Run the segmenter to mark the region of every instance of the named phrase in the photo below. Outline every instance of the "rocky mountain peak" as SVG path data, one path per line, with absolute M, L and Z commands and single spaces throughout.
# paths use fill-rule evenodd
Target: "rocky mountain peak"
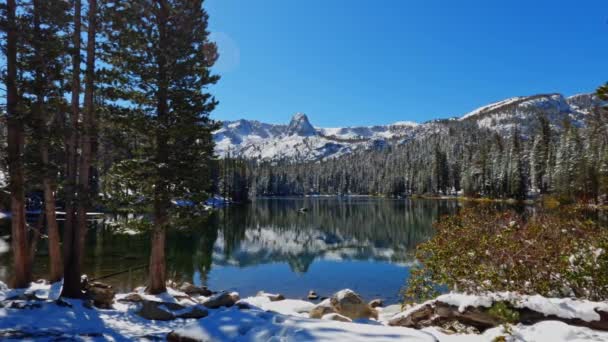
M 287 129 L 287 135 L 312 136 L 317 135 L 317 133 L 313 126 L 310 123 L 308 118 L 305 114 L 301 113 L 296 113 L 292 118 L 289 125 Z

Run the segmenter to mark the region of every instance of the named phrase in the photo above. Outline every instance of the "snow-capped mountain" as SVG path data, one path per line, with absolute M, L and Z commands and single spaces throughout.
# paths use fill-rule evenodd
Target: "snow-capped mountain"
M 519 128 L 522 133 L 525 134 L 535 127 L 537 114 L 543 113 L 555 127 L 559 127 L 567 117 L 577 125 L 582 125 L 584 118 L 589 112 L 594 107 L 601 104 L 595 95 L 591 94 L 584 94 L 576 95 L 566 98 L 560 94 L 543 94 L 533 96 L 515 97 L 484 106 L 469 113 L 459 118 L 460 121 L 475 121 L 479 127 L 483 127 L 491 129 L 504 134 L 510 133 L 515 127 Z
M 262 160 L 281 160 L 304 161 L 318 160 L 329 157 L 336 157 L 353 151 L 359 148 L 372 148 L 384 145 L 387 140 L 405 138 L 412 135 L 418 124 L 411 122 L 401 122 L 386 126 L 323 128 L 314 127 L 305 114 L 297 113 L 292 117 L 289 125 L 276 125 L 247 120 L 225 121 L 219 130 L 214 133 L 214 137 L 216 144 L 216 152 L 221 156 L 229 155 Z
M 554 126 L 559 127 L 566 117 L 581 125 L 584 117 L 601 102 L 594 94 L 582 94 L 566 97 L 560 94 L 541 94 L 539 95 L 514 97 L 484 106 L 457 118 L 446 120 L 434 120 L 421 124 L 407 121 L 403 121 L 388 125 L 328 128 L 314 127 L 304 113 L 295 113 L 288 125 L 262 123 L 258 121 L 249 120 L 225 121 L 220 129 L 213 134 L 216 145 L 216 153 L 221 156 L 228 155 L 267 161 L 287 160 L 294 162 L 312 161 L 336 157 L 361 149 L 382 148 L 391 144 L 401 143 L 425 134 L 442 134 L 447 126 L 460 123 L 464 126 L 473 122 L 479 127 L 493 130 L 501 134 L 508 134 L 516 127 L 525 135 L 535 127 L 538 113 L 544 113 Z

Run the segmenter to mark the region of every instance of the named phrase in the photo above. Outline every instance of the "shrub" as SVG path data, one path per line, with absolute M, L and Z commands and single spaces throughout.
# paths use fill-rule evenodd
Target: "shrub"
M 603 300 L 608 297 L 608 229 L 594 221 L 586 219 L 583 214 L 573 209 L 560 208 L 560 212 L 537 212 L 529 217 L 510 211 L 498 212 L 484 205 L 464 209 L 457 215 L 443 217 L 436 225 L 436 235 L 430 240 L 418 246 L 416 254 L 419 265 L 412 269 L 409 282 L 404 291 L 405 302 L 415 302 L 435 297 L 442 288 L 467 293 L 479 293 L 491 291 L 514 291 L 526 294 L 537 294 L 554 297 L 575 297 L 593 300 Z

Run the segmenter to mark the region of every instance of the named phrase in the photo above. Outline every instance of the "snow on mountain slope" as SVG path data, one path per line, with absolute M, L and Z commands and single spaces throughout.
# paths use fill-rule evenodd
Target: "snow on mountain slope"
M 241 120 L 223 123 L 222 127 L 214 133 L 214 139 L 216 143 L 216 153 L 221 156 L 229 155 L 261 160 L 289 160 L 298 162 L 316 160 L 340 156 L 360 148 L 374 148 L 382 145 L 385 140 L 405 137 L 409 136 L 418 125 L 412 122 L 402 122 L 384 126 L 332 128 L 315 128 L 304 113 L 296 113 L 292 118 L 289 125 L 278 125 L 261 123 L 256 121 Z
M 460 123 L 465 126 L 472 122 L 481 128 L 490 129 L 507 136 L 516 126 L 523 135 L 529 134 L 536 127 L 538 114 L 543 113 L 555 127 L 560 127 L 565 118 L 573 120 L 575 124 L 582 125 L 584 117 L 596 106 L 601 103 L 594 94 L 580 94 L 566 98 L 560 94 L 542 94 L 538 95 L 514 97 L 481 107 L 458 118 L 447 120 L 435 120 L 420 124 L 404 121 L 388 125 L 326 128 L 314 127 L 305 114 L 296 113 L 288 125 L 262 123 L 257 121 L 241 120 L 224 122 L 221 128 L 213 134 L 216 145 L 216 153 L 221 156 L 231 155 L 252 159 L 271 161 L 287 160 L 293 162 L 312 161 L 338 157 L 360 149 L 380 149 L 395 143 L 399 143 L 429 134 L 443 134 L 448 124 Z
M 566 119 L 570 119 L 577 125 L 582 125 L 585 117 L 593 107 L 601 103 L 594 94 L 581 94 L 566 98 L 560 94 L 542 94 L 533 96 L 515 97 L 479 108 L 461 117 L 458 121 L 474 121 L 478 127 L 488 128 L 504 135 L 510 134 L 516 126 L 523 135 L 529 135 L 537 126 L 539 114 L 543 114 L 553 126 L 559 128 Z

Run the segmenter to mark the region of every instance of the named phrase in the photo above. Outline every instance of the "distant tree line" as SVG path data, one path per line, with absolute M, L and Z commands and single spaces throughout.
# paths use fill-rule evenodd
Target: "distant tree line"
M 585 115 L 584 122 L 573 122 L 566 116 L 562 122 L 553 123 L 542 109 L 529 110 L 527 125 L 514 125 L 507 134 L 479 126 L 475 120 L 443 120 L 432 123 L 430 133 L 399 144 L 392 144 L 383 149 L 359 151 L 337 158 L 305 163 L 272 162 L 250 163 L 250 192 L 256 195 L 357 194 L 400 196 L 416 194 L 446 195 L 459 194 L 476 197 L 524 199 L 532 193 L 543 194 L 552 193 L 566 200 L 603 201 L 608 193 L 608 109 L 598 106 Z M 599 88 L 597 94 L 600 99 L 607 100 L 607 85 Z
M 48 237 L 51 281 L 64 280 L 62 296 L 78 298 L 84 296 L 81 281 L 88 210 L 100 205 L 119 202 L 148 213 L 152 216 L 148 292 L 157 293 L 165 291 L 165 230 L 172 225 L 173 214 L 181 209 L 172 203 L 199 202 L 211 191 L 213 170 L 217 165 L 211 132 L 219 127 L 208 116 L 218 103 L 207 89 L 220 78 L 210 71 L 218 56 L 216 45 L 209 40 L 208 19 L 201 0 L 87 0 L 84 4 L 79 0 L 5 0 L 0 3 L 0 20 L 6 67 L 1 76 L 5 84 L 6 105 L 2 112 L 8 131 L 1 151 L 6 155 L 11 214 L 11 237 L 14 265 L 14 287 L 29 286 L 37 241 L 43 227 L 26 221 L 26 195 L 32 191 L 41 191 L 43 195 L 46 233 Z M 58 207 L 65 209 L 66 217 L 61 239 L 55 214 Z

